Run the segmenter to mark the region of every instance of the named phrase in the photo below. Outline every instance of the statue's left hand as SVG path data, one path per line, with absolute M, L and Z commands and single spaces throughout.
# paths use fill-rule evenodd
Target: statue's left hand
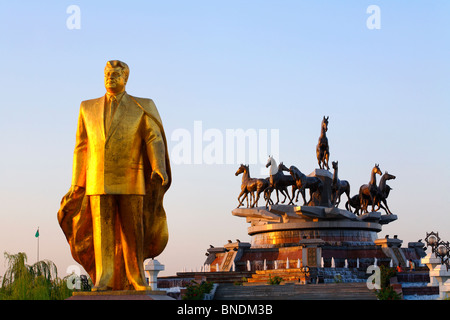
M 168 184 L 169 180 L 168 176 L 166 172 L 161 173 L 161 172 L 154 170 L 151 175 L 151 178 L 152 180 L 157 178 L 158 176 L 162 181 L 162 186 L 166 186 Z

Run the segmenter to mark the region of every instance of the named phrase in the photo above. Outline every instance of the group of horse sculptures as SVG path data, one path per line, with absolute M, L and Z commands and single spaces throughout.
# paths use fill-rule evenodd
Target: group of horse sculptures
M 257 207 L 262 193 L 267 208 L 269 204 L 274 204 L 271 198 L 272 192 L 275 191 L 276 197 L 275 205 L 280 203 L 279 192 L 285 198 L 280 202 L 284 204 L 288 198 L 288 205 L 294 205 L 298 200 L 300 193 L 302 196 L 304 206 L 316 205 L 321 197 L 323 192 L 324 184 L 323 180 L 316 176 L 308 176 L 301 172 L 297 167 L 292 165 L 288 169 L 282 162 L 278 165 L 271 155 L 265 167 L 270 169 L 270 176 L 266 178 L 252 178 L 250 175 L 249 165 L 241 164 L 235 174 L 237 176 L 243 173 L 241 187 L 241 191 L 238 197 L 238 208 L 242 206 L 245 200 L 247 201 L 247 207 Z M 388 215 L 392 214 L 387 204 L 387 198 L 392 188 L 386 183 L 388 180 L 395 179 L 395 175 L 389 174 L 386 170 L 383 175 L 378 164 L 373 167 L 369 183 L 360 186 L 359 193 L 350 198 L 350 186 L 349 181 L 338 179 L 338 161 L 332 161 L 332 167 L 334 171 L 330 189 L 331 197 L 330 202 L 332 206 L 338 207 L 341 201 L 341 196 L 345 193 L 348 199 L 345 205 L 345 209 L 358 215 L 368 212 L 369 205 L 374 212 L 383 209 Z M 329 170 L 328 162 L 330 153 L 326 133 L 328 129 L 328 117 L 324 117 L 322 121 L 321 133 L 317 147 L 317 157 L 320 169 Z M 307 201 L 305 193 L 309 188 L 309 200 Z M 377 174 L 381 176 L 379 185 L 377 185 Z M 287 190 L 291 186 L 291 193 Z M 289 174 L 284 174 L 284 172 L 289 172 Z

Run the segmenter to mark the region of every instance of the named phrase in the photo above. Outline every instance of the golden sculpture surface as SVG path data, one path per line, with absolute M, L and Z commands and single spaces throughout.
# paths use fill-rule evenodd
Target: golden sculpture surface
M 143 269 L 143 260 L 155 257 L 163 251 L 168 241 L 168 233 L 166 215 L 163 206 L 163 198 L 171 183 L 171 173 L 165 134 L 159 114 L 152 100 L 128 95 L 125 90 L 129 72 L 128 66 L 119 60 L 107 61 L 104 80 L 107 93 L 102 97 L 81 102 L 73 161 L 73 172 L 71 188 L 67 194 L 63 197 L 58 215 L 58 220 L 70 246 L 73 258 L 83 266 L 90 276 L 94 284 L 93 290 L 121 290 L 125 289 L 148 290 Z

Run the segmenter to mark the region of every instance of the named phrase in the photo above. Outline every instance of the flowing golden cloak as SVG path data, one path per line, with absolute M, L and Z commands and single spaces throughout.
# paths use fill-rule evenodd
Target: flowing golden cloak
M 146 152 L 143 152 L 144 160 L 145 187 L 143 220 L 144 236 L 144 259 L 153 258 L 159 255 L 164 249 L 168 241 L 168 231 L 166 215 L 163 206 L 163 198 L 171 183 L 172 179 L 166 137 L 159 114 L 154 104 L 145 103 L 147 99 L 141 99 L 129 96 L 144 113 L 148 116 L 158 125 L 164 141 L 165 149 L 166 170 L 169 180 L 167 185 L 163 187 L 160 179 L 150 180 L 152 169 Z M 71 190 L 62 198 L 60 209 L 57 215 L 58 221 L 65 235 L 71 249 L 72 256 L 88 273 L 94 283 L 96 278 L 93 239 L 92 219 L 88 196 L 86 196 L 84 187 Z M 113 290 L 126 289 L 129 285 L 125 272 L 120 234 L 120 225 L 116 222 L 115 243 L 115 253 L 116 269 Z

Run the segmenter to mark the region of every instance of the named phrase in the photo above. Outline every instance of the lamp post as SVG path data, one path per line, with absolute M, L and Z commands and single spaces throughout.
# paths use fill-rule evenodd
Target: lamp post
M 442 265 L 446 265 L 447 271 L 449 267 L 450 248 L 450 244 L 447 240 L 447 242 L 440 241 L 436 246 L 436 251 L 435 253 L 437 257 L 441 259 L 441 263 Z
M 431 232 L 426 234 L 425 243 L 426 241 L 427 248 L 430 247 L 431 249 L 431 253 L 427 254 L 424 258 L 421 259 L 421 263 L 425 265 L 429 268 L 430 272 L 430 283 L 428 283 L 428 286 L 439 286 L 439 282 L 431 275 L 431 271 L 435 269 L 436 266 L 440 265 L 441 261 L 439 258 L 437 258 L 435 253 L 437 245 L 440 241 L 440 238 L 438 234 L 439 233 Z
M 450 243 L 442 241 L 437 233 L 432 232 L 427 234 L 427 236 L 425 240 L 428 248 L 429 245 L 432 249 L 432 253 L 428 255 L 420 261 L 428 266 L 429 270 L 430 280 L 432 282 L 428 285 L 439 286 L 440 298 L 445 298 L 450 292 L 450 281 L 449 283 L 450 275 L 449 267 L 450 257 Z

